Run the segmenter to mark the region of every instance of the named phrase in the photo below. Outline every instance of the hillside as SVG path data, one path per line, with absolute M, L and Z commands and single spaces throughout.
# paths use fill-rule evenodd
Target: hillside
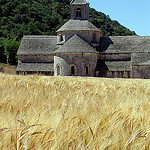
M 149 118 L 150 110 L 150 80 L 117 79 L 94 78 L 74 77 L 51 77 L 29 76 L 17 76 L 0 74 L 0 144 L 0 148 L 3 149 L 19 150 L 30 149 L 38 149 L 42 150 L 49 149 L 67 150 L 71 149 L 75 150 L 80 149 L 95 150 L 99 149 L 102 150 L 146 150 L 150 149 L 150 116 Z
M 0 72 L 7 74 L 11 74 L 15 75 L 16 73 L 16 67 L 14 66 L 12 66 L 8 64 L 4 64 L 0 63 Z
M 17 57 L 16 56 L 16 52 L 19 46 L 21 38 L 25 35 L 55 35 L 56 33 L 55 31 L 61 27 L 64 23 L 68 21 L 70 17 L 70 13 L 69 8 L 70 0 L 4 0 L 0 0 L 0 62 L 6 62 L 6 55 L 8 58 L 10 63 L 12 64 L 16 64 Z M 121 25 L 120 25 L 118 21 L 111 20 L 110 18 L 103 13 L 99 12 L 92 8 L 90 10 L 90 21 L 99 28 L 99 29 L 103 31 L 105 36 L 112 35 L 116 36 L 121 35 L 135 35 L 135 32 L 133 32 Z

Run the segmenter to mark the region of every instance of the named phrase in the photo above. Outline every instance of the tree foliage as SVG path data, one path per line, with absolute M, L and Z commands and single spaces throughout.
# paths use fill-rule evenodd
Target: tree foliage
M 19 46 L 19 44 L 23 35 L 56 35 L 55 31 L 59 29 L 63 24 L 69 20 L 70 16 L 70 12 L 69 8 L 70 0 L 0 0 L 0 62 L 6 62 L 6 60 L 4 56 L 9 56 L 9 63 L 14 64 L 16 64 L 16 60 L 13 58 L 16 58 L 16 53 Z M 126 28 L 121 25 L 116 21 L 111 20 L 109 17 L 102 13 L 95 10 L 96 9 L 90 8 L 90 21 L 95 25 L 101 30 L 104 32 L 104 35 L 134 35 L 135 33 Z

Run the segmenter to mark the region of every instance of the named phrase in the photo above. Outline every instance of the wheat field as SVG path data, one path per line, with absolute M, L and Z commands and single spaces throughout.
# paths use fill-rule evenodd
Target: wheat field
M 76 77 L 56 77 L 28 76 L 20 76 L 0 74 L 0 149 L 3 150 L 150 150 L 150 80 L 126 79 L 115 79 Z

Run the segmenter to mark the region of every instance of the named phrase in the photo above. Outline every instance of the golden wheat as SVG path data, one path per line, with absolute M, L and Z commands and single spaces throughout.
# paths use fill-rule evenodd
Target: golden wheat
M 80 149 L 87 150 L 149 150 L 150 148 L 150 80 L 116 79 L 95 78 L 75 77 L 53 77 L 31 76 L 20 76 L 0 74 L 0 149 L 5 150 L 32 150 L 76 150 Z

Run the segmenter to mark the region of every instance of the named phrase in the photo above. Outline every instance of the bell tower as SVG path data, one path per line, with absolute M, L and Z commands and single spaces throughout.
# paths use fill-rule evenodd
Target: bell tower
M 71 15 L 71 19 L 78 20 L 88 20 L 89 18 L 89 4 L 85 1 L 87 0 L 72 0 L 70 4 Z

